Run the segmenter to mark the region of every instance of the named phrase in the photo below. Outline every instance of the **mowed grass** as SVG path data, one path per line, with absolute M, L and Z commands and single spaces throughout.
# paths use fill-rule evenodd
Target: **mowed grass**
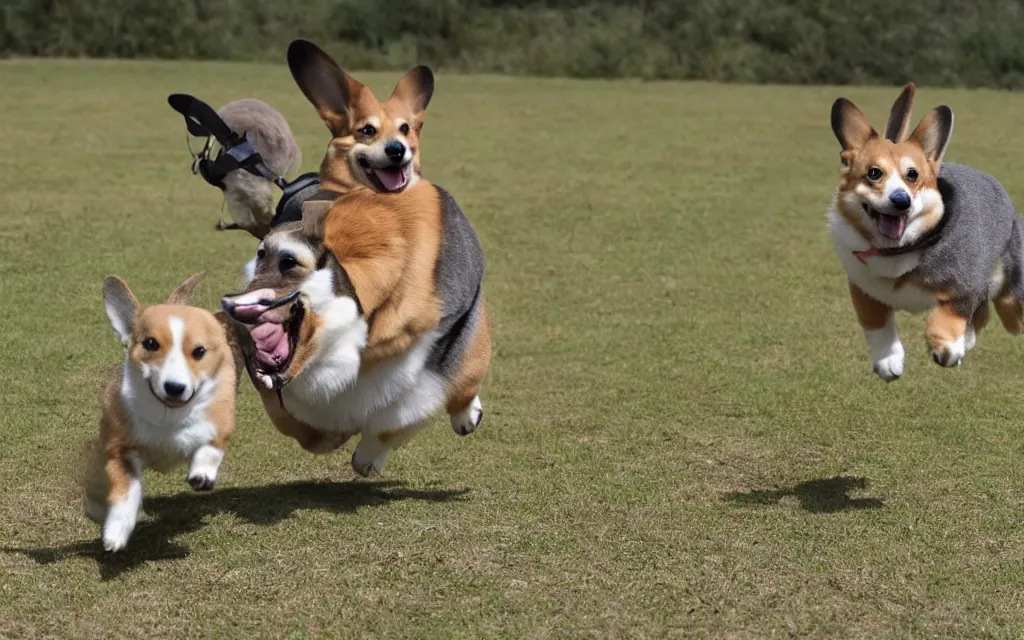
M 0 487 L 0 636 L 245 637 L 1016 637 L 1024 627 L 1024 344 L 993 325 L 958 370 L 939 369 L 925 352 L 922 317 L 899 317 L 909 358 L 904 379 L 887 386 L 874 376 L 823 221 L 836 177 L 839 150 L 827 123 L 830 104 L 841 93 L 857 101 L 880 127 L 896 89 L 755 87 L 439 76 L 423 137 L 424 174 L 453 192 L 477 229 L 488 257 L 486 288 L 497 341 L 481 430 L 459 439 L 442 418 L 390 459 L 382 478 L 358 480 L 348 466 L 351 449 L 313 457 L 272 429 L 247 382 L 241 391 L 237 431 L 215 492 L 197 496 L 185 485 L 185 472 L 145 475 L 145 517 L 124 554 L 103 554 L 96 527 L 82 516 L 74 478 L 79 447 L 97 431 L 99 389 L 122 353 L 102 310 L 101 278 L 119 273 L 145 303 L 157 302 L 190 273 L 209 271 L 197 301 L 211 309 L 230 290 L 257 244 L 244 232 L 215 233 L 220 194 L 189 173 L 183 122 L 164 102 L 170 92 L 190 91 L 216 105 L 245 95 L 265 99 L 285 114 L 302 143 L 305 171 L 317 167 L 329 135 L 282 66 L 142 62 L 10 61 L 0 64 Z M 947 158 L 992 172 L 1024 204 L 1024 96 L 923 88 L 917 110 L 948 102 L 958 118 Z M 385 96 L 400 74 L 357 74 Z

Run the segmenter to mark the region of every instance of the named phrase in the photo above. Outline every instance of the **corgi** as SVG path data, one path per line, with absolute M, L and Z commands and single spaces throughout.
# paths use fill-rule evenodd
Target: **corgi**
M 905 354 L 896 325 L 894 311 L 929 312 L 925 337 L 934 362 L 945 367 L 958 366 L 975 344 L 977 334 L 988 322 L 990 300 L 1006 330 L 1015 335 L 1024 330 L 1024 246 L 1020 219 L 1006 191 L 995 178 L 966 166 L 942 162 L 953 131 L 953 111 L 945 105 L 931 110 L 911 133 L 909 128 L 915 85 L 906 85 L 893 105 L 883 137 L 871 126 L 862 111 L 846 98 L 837 99 L 831 109 L 831 127 L 842 148 L 838 186 L 827 215 L 834 249 L 847 274 L 853 307 L 868 344 L 874 373 L 889 382 L 903 375 Z
M 416 66 L 403 76 L 386 102 L 380 102 L 368 88 L 344 72 L 334 60 L 312 42 L 297 40 L 291 43 L 287 51 L 287 62 L 292 75 L 302 92 L 315 107 L 332 136 L 320 169 L 320 188 L 326 192 L 343 195 L 363 188 L 382 193 L 395 193 L 414 186 L 421 179 L 419 141 L 424 121 L 424 114 L 433 94 L 434 76 L 427 66 Z
M 229 341 L 225 318 L 195 307 L 186 306 L 189 295 L 202 277 L 202 272 L 191 277 L 175 289 L 164 304 L 142 308 L 124 281 L 112 275 L 105 279 L 103 289 L 106 313 L 125 350 L 124 362 L 110 378 L 103 397 L 99 444 L 91 452 L 86 480 L 85 515 L 102 524 L 102 543 L 107 552 L 124 549 L 134 528 L 142 500 L 141 476 L 144 465 L 165 472 L 189 459 L 188 484 L 197 491 L 212 490 L 235 425 L 235 399 L 237 384 L 235 349 Z
M 321 166 L 321 186 L 338 196 L 313 207 L 303 204 L 302 220 L 280 223 L 264 238 L 246 272 L 246 291 L 223 297 L 222 308 L 241 325 L 248 370 L 274 426 L 313 454 L 334 451 L 356 434 L 361 435 L 352 457 L 352 468 L 363 477 L 380 474 L 390 453 L 407 441 L 443 406 L 457 435 L 468 435 L 480 425 L 484 409 L 479 394 L 490 364 L 491 340 L 482 287 L 484 258 L 476 233 L 450 194 L 419 175 L 418 136 L 434 85 L 428 71 L 418 67 L 404 77 L 387 103 L 382 105 L 317 47 L 300 40 L 289 48 L 289 64 L 298 83 L 334 136 Z

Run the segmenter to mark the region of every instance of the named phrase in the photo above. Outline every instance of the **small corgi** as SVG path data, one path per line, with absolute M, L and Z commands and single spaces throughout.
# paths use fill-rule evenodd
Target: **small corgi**
M 433 94 L 434 76 L 427 66 L 416 66 L 403 76 L 386 102 L 380 102 L 368 88 L 347 74 L 323 51 L 313 43 L 303 40 L 291 42 L 287 52 L 287 61 L 294 79 L 304 94 L 316 108 L 332 136 L 320 170 L 320 189 L 340 196 L 362 188 L 384 193 L 394 193 L 413 186 L 420 180 L 419 138 L 424 122 L 424 114 Z
M 142 499 L 141 477 L 144 465 L 164 472 L 190 458 L 187 482 L 198 492 L 212 489 L 235 425 L 236 357 L 225 327 L 226 320 L 202 309 L 186 306 L 189 295 L 202 277 L 203 273 L 192 276 L 173 291 L 165 303 L 142 309 L 125 282 L 114 276 L 106 277 L 103 288 L 106 313 L 125 350 L 124 362 L 110 378 L 103 397 L 99 444 L 91 451 L 86 480 L 85 515 L 103 525 L 102 540 L 106 551 L 123 550 L 134 528 Z
M 1024 331 L 1024 245 L 1021 223 L 1006 191 L 995 178 L 966 166 L 941 162 L 953 131 L 953 111 L 945 105 L 931 110 L 911 133 L 908 126 L 916 87 L 908 83 L 894 103 L 883 137 L 870 125 L 862 111 L 846 98 L 836 99 L 831 110 L 831 127 L 842 148 L 838 187 L 827 215 L 834 248 L 846 271 L 853 306 L 868 343 L 874 372 L 886 382 L 899 378 L 904 372 L 904 349 L 897 332 L 894 311 L 930 312 L 925 337 L 934 362 L 945 367 L 958 366 L 988 320 L 991 300 L 1004 327 L 1013 335 Z

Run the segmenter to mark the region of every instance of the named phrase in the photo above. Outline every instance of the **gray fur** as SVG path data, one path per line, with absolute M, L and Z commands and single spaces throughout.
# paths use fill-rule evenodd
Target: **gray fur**
M 227 103 L 217 113 L 233 131 L 245 135 L 254 146 L 269 169 L 278 175 L 284 176 L 297 170 L 301 163 L 301 152 L 287 122 L 282 115 L 266 103 L 258 99 L 246 98 Z M 225 201 L 234 223 L 261 239 L 266 233 L 274 213 L 274 187 L 268 180 L 237 169 L 225 176 Z
M 484 256 L 477 236 L 466 217 L 448 192 L 435 185 L 440 197 L 442 208 L 442 241 L 436 266 L 436 279 L 437 293 L 443 305 L 441 318 L 436 329 L 439 335 L 428 358 L 426 367 L 450 381 L 457 373 L 465 352 L 476 330 L 481 308 L 481 290 L 485 264 Z
M 922 250 L 917 272 L 926 284 L 939 290 L 950 292 L 960 312 L 968 318 L 991 298 L 990 281 L 998 262 L 1002 261 L 1005 278 L 1004 291 L 1017 298 L 1024 298 L 1024 242 L 1020 220 L 1007 192 L 994 177 L 964 165 L 944 163 L 940 169 L 939 186 L 945 208 L 939 240 L 934 244 Z

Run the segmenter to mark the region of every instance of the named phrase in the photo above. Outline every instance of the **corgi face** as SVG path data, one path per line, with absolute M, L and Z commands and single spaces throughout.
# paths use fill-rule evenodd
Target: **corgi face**
M 166 303 L 142 309 L 125 283 L 117 277 L 109 276 L 104 283 L 104 296 L 107 315 L 126 350 L 126 365 L 146 383 L 150 392 L 168 408 L 179 408 L 187 405 L 200 390 L 215 382 L 224 360 L 231 356 L 223 329 L 210 312 L 184 305 L 185 299 L 202 274 L 198 274 L 179 287 Z
M 938 178 L 943 154 L 952 134 L 953 114 L 949 107 L 939 107 L 928 113 L 908 139 L 904 140 L 914 92 L 913 85 L 907 85 L 893 108 L 884 138 L 879 135 L 853 103 L 841 98 L 834 103 L 832 113 L 833 130 L 842 147 L 840 177 L 837 192 L 837 204 L 841 215 L 873 246 L 896 246 L 913 243 L 937 225 L 943 214 L 942 199 L 938 189 Z
M 378 192 L 398 192 L 416 183 L 420 174 L 419 140 L 424 120 L 424 114 L 433 92 L 433 75 L 429 68 L 422 66 L 415 67 L 404 76 L 386 102 L 380 102 L 369 89 L 344 72 L 327 54 L 310 42 L 296 39 L 289 47 L 287 56 L 291 72 L 299 87 L 314 106 L 333 135 L 320 169 L 321 184 L 327 189 L 344 194 L 360 188 L 368 188 Z

